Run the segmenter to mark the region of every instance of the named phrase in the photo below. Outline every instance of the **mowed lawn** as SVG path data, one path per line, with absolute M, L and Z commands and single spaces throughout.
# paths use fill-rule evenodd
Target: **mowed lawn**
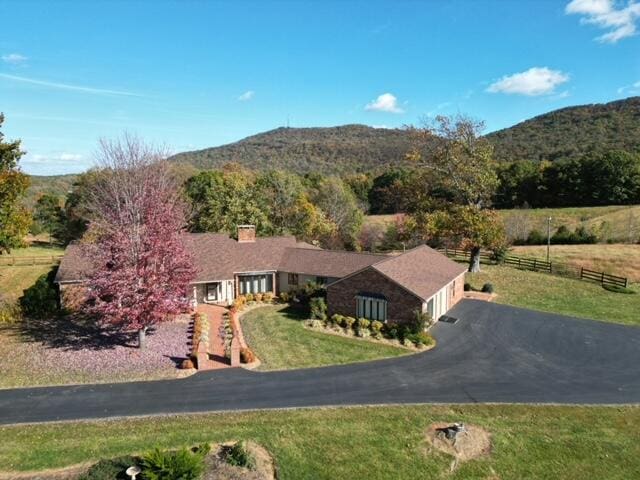
M 258 442 L 268 449 L 274 457 L 279 479 L 442 479 L 544 479 L 555 480 L 612 479 L 627 480 L 640 477 L 640 444 L 637 431 L 640 424 L 640 407 L 583 407 L 504 405 L 476 405 L 444 406 L 429 406 L 361 407 L 174 416 L 121 420 L 0 427 L 0 471 L 19 471 L 53 469 L 120 455 L 145 452 L 155 447 L 174 448 L 200 443 L 250 439 Z M 431 423 L 456 421 L 479 426 L 489 431 L 492 438 L 492 452 L 487 456 L 461 464 L 449 473 L 452 457 L 428 448 L 424 432 Z
M 397 356 L 410 353 L 406 349 L 359 339 L 343 337 L 304 328 L 303 322 L 308 316 L 290 307 L 282 306 L 261 307 L 248 312 L 241 317 L 241 324 L 247 343 L 261 361 L 260 370 L 277 370 L 301 368 L 340 364 Z
M 632 294 L 615 293 L 603 289 L 599 284 L 542 273 L 516 269 L 505 266 L 483 265 L 480 273 L 467 273 L 466 281 L 479 290 L 484 283 L 492 283 L 497 295 L 496 302 L 543 311 L 630 325 L 640 325 L 640 293 Z M 630 287 L 638 293 L 638 283 Z
M 640 244 L 590 244 L 585 245 L 551 245 L 551 261 L 564 263 L 629 278 L 633 282 L 640 282 Z M 531 257 L 541 259 L 546 259 L 546 246 L 516 246 L 511 249 L 514 255 Z

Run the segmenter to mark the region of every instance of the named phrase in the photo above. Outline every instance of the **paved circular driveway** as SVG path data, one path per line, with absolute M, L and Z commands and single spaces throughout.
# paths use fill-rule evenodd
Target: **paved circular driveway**
M 240 368 L 201 373 L 185 379 L 149 382 L 22 389 L 0 391 L 0 424 L 139 415 L 247 409 L 336 405 L 437 402 L 446 403 L 493 402 L 614 404 L 623 403 L 640 403 L 640 328 L 572 318 L 478 301 L 464 300 L 449 313 L 460 319 L 456 324 L 439 323 L 432 329 L 439 345 L 431 351 L 399 358 L 340 366 L 276 372 L 251 372 Z

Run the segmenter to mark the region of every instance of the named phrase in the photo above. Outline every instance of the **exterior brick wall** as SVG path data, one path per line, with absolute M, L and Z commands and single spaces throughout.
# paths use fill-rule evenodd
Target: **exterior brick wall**
M 367 293 L 383 295 L 387 298 L 387 320 L 391 322 L 405 322 L 414 319 L 414 311 L 422 309 L 422 301 L 393 282 L 372 268 L 368 269 L 327 287 L 327 302 L 329 315 L 338 314 L 356 317 L 356 294 Z

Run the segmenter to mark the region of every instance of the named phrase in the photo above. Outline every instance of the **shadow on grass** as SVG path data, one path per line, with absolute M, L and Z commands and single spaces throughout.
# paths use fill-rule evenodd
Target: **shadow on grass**
M 284 317 L 291 320 L 301 321 L 306 320 L 310 317 L 310 313 L 309 306 L 304 304 L 298 303 L 290 303 L 280 310 Z
M 86 349 L 97 350 L 108 350 L 120 346 L 132 348 L 137 348 L 137 332 L 125 332 L 117 328 L 100 326 L 92 319 L 79 316 L 53 316 L 45 319 L 26 319 L 20 323 L 11 327 L 15 333 L 22 341 L 31 342 L 38 342 L 49 348 L 60 348 L 66 350 L 82 350 Z M 147 331 L 147 335 L 152 335 L 155 329 L 151 328 Z

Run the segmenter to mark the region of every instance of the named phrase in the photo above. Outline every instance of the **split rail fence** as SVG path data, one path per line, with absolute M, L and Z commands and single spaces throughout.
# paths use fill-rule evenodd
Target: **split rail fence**
M 556 262 L 549 262 L 533 258 L 514 256 L 508 255 L 500 261 L 496 260 L 492 255 L 486 252 L 480 252 L 480 260 L 486 263 L 502 263 L 516 268 L 543 272 L 588 281 L 596 282 L 600 284 L 627 288 L 628 284 L 628 278 L 588 269 L 579 266 Z M 442 248 L 439 251 L 450 257 L 468 259 L 471 253 L 460 249 Z

